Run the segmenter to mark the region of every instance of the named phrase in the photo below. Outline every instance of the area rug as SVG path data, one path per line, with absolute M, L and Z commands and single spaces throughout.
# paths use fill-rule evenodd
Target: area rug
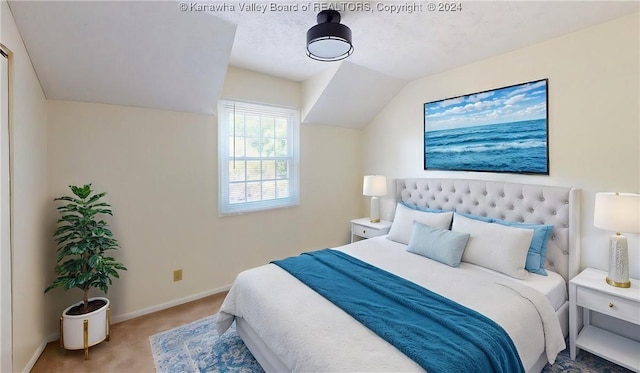
M 215 327 L 216 314 L 203 319 L 153 335 L 149 337 L 157 373 L 193 373 L 226 372 L 260 373 L 264 372 L 237 334 L 234 325 L 220 337 Z M 553 366 L 548 364 L 541 372 L 546 373 L 571 372 L 569 373 L 627 373 L 631 371 L 584 351 L 580 351 L 575 361 L 570 360 L 568 348 L 560 353 Z
M 216 314 L 197 321 L 150 336 L 151 348 L 157 373 L 193 373 L 224 372 L 263 373 L 264 371 L 244 344 L 235 331 L 235 324 L 220 337 L 215 326 Z

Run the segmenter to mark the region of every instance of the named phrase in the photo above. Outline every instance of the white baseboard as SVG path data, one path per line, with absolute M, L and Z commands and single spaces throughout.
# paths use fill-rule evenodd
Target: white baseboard
M 231 284 L 221 287 L 175 300 L 140 310 L 120 315 L 112 315 L 111 322 L 114 324 L 162 310 L 186 303 L 229 290 L 231 288 Z
M 33 368 L 38 359 L 46 347 L 48 343 L 56 341 L 59 337 L 59 333 L 55 333 L 47 337 L 41 344 L 34 353 L 24 368 L 23 373 L 29 373 Z
M 121 322 L 176 306 L 200 299 L 208 296 L 227 291 L 231 288 L 231 284 L 221 287 L 168 302 L 137 311 L 125 314 L 113 316 L 111 320 L 112 324 Z M 48 343 L 55 341 L 59 339 L 59 333 L 55 333 L 47 337 L 36 350 L 22 372 L 27 373 L 31 371 L 40 356 L 46 347 Z

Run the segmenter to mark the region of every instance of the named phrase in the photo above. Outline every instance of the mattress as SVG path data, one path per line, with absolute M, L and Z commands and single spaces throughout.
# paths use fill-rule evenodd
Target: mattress
M 398 371 L 417 371 L 422 370 L 413 361 L 321 296 L 275 265 L 269 264 L 240 273 L 221 308 L 217 321 L 218 332 L 224 332 L 236 317 L 247 323 L 254 332 L 254 337 L 291 371 Z M 527 371 L 531 370 L 546 350 L 548 361 L 553 361 L 557 353 L 566 347 L 558 319 L 547 297 L 532 289 L 535 285 L 552 295 L 556 286 L 551 286 L 552 280 L 537 275 L 516 284 L 511 278 L 464 263 L 457 269 L 406 251 L 406 246 L 392 241 L 383 236 L 361 241 L 348 245 L 334 248 L 422 286 L 477 311 L 499 323 L 512 338 Z
M 459 268 L 462 275 L 469 273 L 481 273 L 498 278 L 514 281 L 532 288 L 543 294 L 550 302 L 556 312 L 568 301 L 567 287 L 566 283 L 562 276 L 550 270 L 546 270 L 547 276 L 529 273 L 527 278 L 523 280 L 516 279 L 483 267 L 468 263 L 462 262 Z M 366 257 L 365 252 L 373 250 L 383 251 L 382 248 L 393 250 L 406 250 L 407 246 L 403 244 L 392 241 L 385 236 L 380 236 L 371 239 L 358 241 L 353 244 L 338 247 L 333 249 L 342 251 L 360 259 L 366 261 Z M 384 264 L 387 267 L 380 267 L 390 272 L 397 274 L 398 269 L 392 261 Z M 434 263 L 430 259 L 424 258 L 414 254 L 418 263 L 428 261 Z

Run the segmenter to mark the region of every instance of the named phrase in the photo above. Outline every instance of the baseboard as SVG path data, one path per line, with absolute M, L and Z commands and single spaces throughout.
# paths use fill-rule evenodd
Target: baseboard
M 221 287 L 175 300 L 140 310 L 120 315 L 112 315 L 111 320 L 112 324 L 114 324 L 138 317 L 142 316 L 186 303 L 200 299 L 208 296 L 227 291 L 231 288 L 231 284 Z
M 29 373 L 33 368 L 42 353 L 46 347 L 48 343 L 56 341 L 59 337 L 59 333 L 55 333 L 47 337 L 41 344 L 34 353 L 31 358 L 27 363 L 23 370 L 23 373 Z
M 114 324 L 149 314 L 169 308 L 183 304 L 216 294 L 227 291 L 231 288 L 231 284 L 221 287 L 168 302 L 130 313 L 120 315 L 112 316 L 111 323 Z M 40 356 L 46 347 L 48 343 L 53 342 L 59 339 L 59 333 L 56 333 L 49 336 L 45 339 L 34 353 L 22 372 L 27 373 L 31 371 Z

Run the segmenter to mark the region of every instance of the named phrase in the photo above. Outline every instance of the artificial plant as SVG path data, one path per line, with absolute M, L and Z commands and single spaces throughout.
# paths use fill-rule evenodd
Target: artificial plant
M 107 251 L 118 249 L 119 245 L 105 220 L 99 219 L 99 215 L 106 214 L 113 216 L 111 207 L 108 203 L 99 201 L 107 194 L 103 193 L 92 194 L 91 184 L 87 184 L 81 187 L 77 186 L 69 186 L 74 196 L 65 196 L 53 199 L 56 201 L 67 201 L 65 205 L 56 208 L 61 215 L 57 222 L 57 228 L 54 235 L 57 245 L 57 263 L 55 270 L 57 276 L 50 286 L 45 289 L 45 293 L 55 288 L 61 287 L 67 290 L 74 288 L 80 288 L 84 293 L 83 304 L 83 313 L 89 313 L 89 291 L 93 288 L 98 288 L 106 294 L 113 278 L 119 278 L 118 270 L 126 270 L 124 265 L 107 255 Z

